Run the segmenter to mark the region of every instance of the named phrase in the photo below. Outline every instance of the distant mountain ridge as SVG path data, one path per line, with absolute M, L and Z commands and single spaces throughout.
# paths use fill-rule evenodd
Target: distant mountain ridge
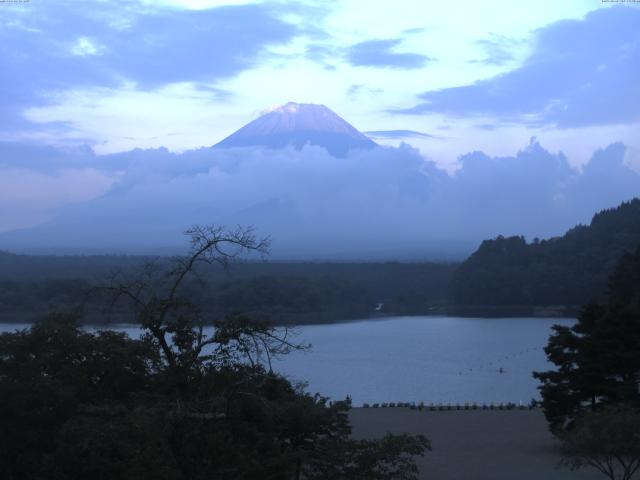
M 523 237 L 501 237 L 483 241 L 479 248 L 455 271 L 451 286 L 452 303 L 458 307 L 485 306 L 578 306 L 601 298 L 606 292 L 608 277 L 621 257 L 636 250 L 640 244 L 640 199 L 635 198 L 614 208 L 605 210 L 595 214 L 589 226 L 580 225 L 570 230 L 563 236 L 531 243 L 527 243 Z
M 238 130 L 215 145 L 214 148 L 232 148 L 258 146 L 278 149 L 290 146 L 299 149 L 308 144 L 323 147 L 332 155 L 338 157 L 344 157 L 351 149 L 374 149 L 378 145 L 324 105 L 289 102 L 264 114 Z

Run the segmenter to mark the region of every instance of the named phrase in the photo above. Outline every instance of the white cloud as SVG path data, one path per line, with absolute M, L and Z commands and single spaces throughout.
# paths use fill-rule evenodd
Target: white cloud
M 141 90 L 130 84 L 119 89 L 95 88 L 70 91 L 55 97 L 52 105 L 27 109 L 23 114 L 32 122 L 46 124 L 52 122 L 68 122 L 69 128 L 66 135 L 77 138 L 89 138 L 94 140 L 94 148 L 99 154 L 130 150 L 134 148 L 151 148 L 163 146 L 178 152 L 194 146 L 212 145 L 223 138 L 214 133 L 222 128 L 228 128 L 230 106 L 220 99 L 220 90 L 214 88 L 204 89 L 190 83 L 179 83 L 152 90 Z M 57 141 L 64 141 L 65 134 L 61 134 Z
M 571 167 L 563 153 L 551 153 L 533 141 L 515 155 L 497 157 L 475 152 L 462 157 L 462 167 L 451 176 L 423 160 L 411 147 L 377 149 L 355 152 L 344 158 L 334 158 L 320 147 L 305 147 L 302 151 L 253 148 L 224 150 L 204 149 L 176 155 L 165 151 L 136 151 L 93 159 L 91 167 L 108 173 L 96 174 L 81 168 L 58 176 L 23 171 L 3 176 L 12 185 L 0 200 L 5 224 L 38 220 L 37 215 L 50 215 L 52 204 L 72 203 L 50 225 L 0 238 L 0 248 L 67 248 L 149 252 L 160 247 L 176 247 L 182 244 L 182 231 L 193 224 L 253 225 L 263 234 L 273 234 L 275 257 L 330 256 L 340 253 L 366 255 L 374 251 L 387 258 L 435 256 L 444 244 L 449 253 L 466 254 L 482 239 L 502 234 L 546 237 L 560 234 L 577 223 L 588 221 L 597 210 L 612 207 L 640 192 L 640 176 L 624 165 L 625 147 L 619 143 L 597 152 L 582 171 Z M 114 177 L 117 170 L 125 172 L 107 194 L 98 196 Z M 78 188 L 78 197 L 69 197 Z
M 640 174 L 640 147 L 628 147 L 625 153 L 625 164 Z M 640 131 L 640 126 L 639 124 L 636 131 Z
M 79 37 L 73 45 L 70 52 L 74 55 L 83 57 L 92 56 L 99 56 L 104 54 L 105 48 L 89 37 Z
M 639 148 L 628 124 L 615 129 L 550 131 L 517 125 L 499 125 L 491 131 L 473 126 L 478 123 L 496 123 L 492 118 L 452 121 L 443 115 L 407 116 L 385 114 L 386 109 L 415 105 L 417 92 L 464 85 L 516 69 L 530 49 L 531 32 L 557 20 L 580 18 L 601 4 L 579 0 L 541 0 L 533 10 L 518 3 L 494 0 L 451 3 L 399 0 L 391 3 L 348 0 L 341 2 L 264 2 L 260 5 L 205 11 L 199 9 L 255 3 L 246 1 L 180 0 L 129 0 L 120 8 L 100 8 L 112 2 L 84 3 L 86 9 L 69 10 L 74 16 L 60 17 L 58 23 L 31 20 L 58 15 L 65 10 L 45 10 L 43 4 L 30 6 L 39 16 L 21 18 L 24 28 L 38 27 L 42 32 L 38 56 L 30 65 L 47 64 L 48 75 L 42 76 L 55 82 L 33 83 L 36 76 L 7 83 L 8 87 L 21 86 L 17 93 L 8 90 L 4 101 L 30 99 L 16 107 L 29 129 L 0 131 L 2 138 L 39 138 L 47 142 L 88 142 L 100 153 L 164 146 L 176 151 L 212 145 L 253 119 L 265 106 L 293 101 L 326 104 L 360 130 L 412 130 L 429 132 L 442 138 L 410 140 L 426 156 L 448 169 L 454 169 L 458 155 L 477 148 L 497 155 L 512 152 L 534 135 L 555 150 L 565 150 L 570 160 L 587 158 L 594 147 L 619 140 Z M 411 72 L 349 65 L 335 49 L 373 39 L 402 37 L 407 52 L 416 52 L 437 59 Z M 471 63 L 484 55 L 479 40 L 519 38 L 514 59 L 503 65 Z M 145 34 L 154 34 L 179 47 L 168 54 L 164 49 L 129 52 L 121 45 Z M 219 72 L 215 70 L 231 46 L 241 44 L 240 37 L 268 26 L 252 48 L 238 50 Z M 51 56 L 49 38 L 77 38 L 73 45 L 62 42 L 72 63 L 62 64 Z M 329 53 L 322 62 L 307 57 L 308 47 L 318 44 Z M 200 27 L 219 17 L 224 29 L 211 29 L 206 36 Z M 126 34 L 103 26 L 118 21 L 129 27 Z M 158 59 L 160 71 L 144 68 L 149 58 Z M 92 12 L 90 29 L 77 19 Z M 131 78 L 134 84 L 114 86 L 121 78 Z M 296 17 L 295 26 L 277 22 Z M 357 95 L 349 94 L 353 85 L 361 86 Z M 203 83 L 214 89 L 207 91 L 198 87 Z M 60 127 L 52 135 L 51 122 Z M 215 89 L 227 92 L 227 96 L 216 94 Z M 102 86 L 89 86 L 107 79 Z M 38 103 L 42 94 L 47 103 Z M 11 123 L 2 121 L 2 130 Z M 445 124 L 447 132 L 437 130 Z
M 174 7 L 178 7 L 195 10 L 199 10 L 227 6 L 234 6 L 261 3 L 261 0 L 141 0 L 141 3 L 148 5 L 165 5 Z

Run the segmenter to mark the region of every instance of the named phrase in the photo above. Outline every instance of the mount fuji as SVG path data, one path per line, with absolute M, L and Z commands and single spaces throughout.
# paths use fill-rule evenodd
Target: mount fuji
M 423 223 L 415 221 L 423 212 L 423 201 L 431 180 L 420 169 L 424 162 L 417 152 L 409 148 L 383 148 L 323 105 L 289 103 L 259 117 L 213 147 L 191 150 L 176 154 L 163 149 L 133 151 L 89 158 L 91 167 L 119 173 L 112 187 L 101 196 L 47 211 L 48 220 L 32 226 L 0 233 L 0 248 L 22 253 L 86 254 L 105 253 L 174 254 L 183 251 L 184 241 L 183 231 L 192 224 L 249 225 L 274 237 L 273 258 L 340 258 L 363 257 L 398 258 L 397 251 L 405 255 L 422 249 L 422 245 L 399 248 L 395 234 L 400 231 L 404 237 L 416 238 Z M 307 144 L 317 148 L 300 151 Z
M 256 146 L 278 149 L 290 146 L 299 149 L 308 144 L 322 147 L 335 157 L 345 157 L 351 149 L 375 149 L 378 145 L 369 138 L 324 105 L 290 102 L 266 113 L 241 128 L 215 145 L 214 148 L 230 148 Z

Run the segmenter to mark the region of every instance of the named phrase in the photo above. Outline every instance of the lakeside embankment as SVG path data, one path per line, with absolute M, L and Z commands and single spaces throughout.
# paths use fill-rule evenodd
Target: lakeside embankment
M 597 480 L 603 476 L 595 470 L 586 469 L 578 471 L 571 471 L 565 468 L 556 468 L 560 459 L 557 441 L 551 436 L 542 412 L 538 409 L 434 411 L 420 410 L 397 408 L 353 408 L 349 414 L 353 429 L 353 436 L 357 438 L 374 438 L 383 436 L 386 432 L 397 433 L 423 434 L 431 441 L 433 450 L 417 460 L 421 479 L 428 480 Z
M 575 318 L 580 310 L 576 306 L 484 306 L 464 307 L 448 306 L 446 307 L 431 307 L 425 310 L 414 310 L 395 312 L 377 312 L 373 313 L 362 310 L 346 310 L 298 313 L 283 313 L 243 312 L 244 314 L 258 318 L 268 318 L 275 326 L 299 326 L 347 323 L 357 321 L 383 319 L 394 317 L 420 316 L 478 318 Z M 136 325 L 135 319 L 130 313 L 116 312 L 90 312 L 84 311 L 82 323 L 86 325 L 111 325 L 115 324 L 130 325 Z M 50 311 L 42 310 L 40 311 L 0 311 L 0 323 L 9 324 L 30 324 L 46 316 Z M 223 318 L 229 312 L 210 312 L 209 319 Z

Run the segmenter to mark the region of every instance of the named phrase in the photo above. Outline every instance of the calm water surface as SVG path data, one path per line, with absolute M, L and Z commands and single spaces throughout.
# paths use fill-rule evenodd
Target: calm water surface
M 476 402 L 529 402 L 531 398 L 538 398 L 537 383 L 531 376 L 532 370 L 544 370 L 550 368 L 543 351 L 553 324 L 571 325 L 574 319 L 518 318 L 467 318 L 427 316 L 423 317 L 399 317 L 334 324 L 297 327 L 297 342 L 313 344 L 311 352 L 296 352 L 277 361 L 273 367 L 294 381 L 308 381 L 308 390 L 339 399 L 350 394 L 356 405 L 366 402 L 442 402 L 453 403 Z M 136 337 L 140 331 L 133 326 L 112 326 L 117 330 L 125 331 Z M 0 324 L 0 331 L 9 331 L 25 325 Z

